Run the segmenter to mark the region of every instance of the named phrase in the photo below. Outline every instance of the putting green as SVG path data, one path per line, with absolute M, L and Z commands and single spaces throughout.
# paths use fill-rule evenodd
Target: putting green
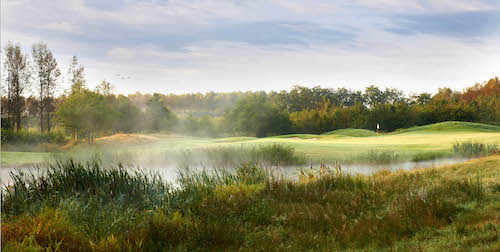
M 108 141 L 98 142 L 90 145 L 84 144 L 74 147 L 71 151 L 76 153 L 93 151 L 102 152 L 107 151 L 141 153 L 152 155 L 160 155 L 164 152 L 177 149 L 235 145 L 240 146 L 268 144 L 278 143 L 291 146 L 316 161 L 352 160 L 353 162 L 364 159 L 365 156 L 374 151 L 394 153 L 398 155 L 398 160 L 411 160 L 415 155 L 424 154 L 437 154 L 441 156 L 448 156 L 452 154 L 452 147 L 454 143 L 472 140 L 483 143 L 500 145 L 500 127 L 482 124 L 459 122 L 447 122 L 402 130 L 387 134 L 377 134 L 369 130 L 351 129 L 339 130 L 320 135 L 308 134 L 296 134 L 264 138 L 242 137 L 220 138 L 216 139 L 155 134 L 151 135 L 157 138 L 155 142 L 143 143 L 112 143 Z M 8 165 L 24 163 L 31 163 L 44 161 L 52 155 L 45 153 L 39 153 L 1 152 L 1 165 Z

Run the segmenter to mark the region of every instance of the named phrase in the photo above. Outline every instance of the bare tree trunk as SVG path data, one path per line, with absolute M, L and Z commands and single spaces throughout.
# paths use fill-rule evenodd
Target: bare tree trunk
M 41 79 L 40 80 L 40 95 L 39 99 L 40 115 L 40 128 L 41 132 L 44 132 L 44 120 L 45 106 L 44 101 L 45 103 L 44 94 L 44 85 Z M 40 71 L 42 71 L 41 68 Z
M 51 95 L 51 90 L 50 90 L 52 85 L 51 84 L 52 82 L 50 74 L 47 77 L 46 95 L 45 100 L 46 100 L 44 104 L 45 110 L 47 114 L 46 116 L 47 124 L 47 129 L 49 133 L 51 130 L 51 123 L 50 116 L 52 99 L 50 93 Z
M 47 112 L 47 129 L 50 134 L 51 128 L 51 121 L 50 114 L 51 113 Z
M 40 131 L 43 132 L 44 130 L 44 112 L 43 107 L 40 107 Z M 42 101 L 39 102 L 42 103 Z
M 19 112 L 17 115 L 17 126 L 16 130 L 19 131 L 21 130 L 21 115 Z
M 14 130 L 15 121 L 14 114 L 14 110 L 12 94 L 9 93 L 8 98 L 7 105 L 8 103 L 8 111 L 7 111 L 9 123 L 9 128 L 10 130 Z
M 16 129 L 17 131 L 21 130 L 21 103 L 20 94 L 19 91 L 16 95 L 15 109 L 16 125 Z

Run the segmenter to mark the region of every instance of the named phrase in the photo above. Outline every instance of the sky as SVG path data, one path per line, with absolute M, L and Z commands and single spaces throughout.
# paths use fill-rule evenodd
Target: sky
M 91 89 L 105 79 L 115 86 L 118 93 L 128 94 L 138 92 L 182 93 L 220 91 L 289 90 L 293 85 L 314 86 L 319 85 L 330 88 L 345 87 L 361 91 L 369 85 L 398 88 L 408 93 L 436 92 L 439 87 L 449 87 L 457 91 L 500 74 L 500 1 L 494 0 L 315 0 L 50 0 L 1 0 L 1 43 L 3 48 L 8 41 L 21 44 L 26 53 L 30 53 L 32 43 L 45 41 L 56 56 L 64 78 L 60 83 L 61 89 L 68 88 L 66 72 L 72 56 L 76 55 L 85 69 L 87 84 Z

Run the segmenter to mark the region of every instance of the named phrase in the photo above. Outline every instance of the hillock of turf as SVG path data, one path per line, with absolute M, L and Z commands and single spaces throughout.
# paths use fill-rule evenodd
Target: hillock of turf
M 329 132 L 324 134 L 325 135 L 337 135 L 341 136 L 360 137 L 364 137 L 375 136 L 378 134 L 375 132 L 370 130 L 362 129 L 355 129 L 349 128 L 347 129 L 340 129 Z
M 421 126 L 412 127 L 407 129 L 398 129 L 393 133 L 406 133 L 410 132 L 429 131 L 467 131 L 490 132 L 500 132 L 500 127 L 498 126 L 478 123 L 466 122 L 450 121 L 448 122 L 444 122 Z

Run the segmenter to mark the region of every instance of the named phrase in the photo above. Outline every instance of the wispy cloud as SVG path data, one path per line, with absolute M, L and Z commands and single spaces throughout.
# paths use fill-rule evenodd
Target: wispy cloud
M 48 22 L 50 23 L 40 25 L 38 26 L 39 28 L 51 31 L 65 33 L 70 33 L 81 34 L 82 32 L 78 26 L 74 24 L 67 22 Z
M 120 0 L 114 1 L 86 0 L 56 0 L 52 1 L 19 0 L 2 3 L 2 45 L 8 40 L 15 40 L 28 47 L 34 42 L 44 40 L 58 54 L 68 59 L 72 54 L 78 55 L 87 66 L 89 83 L 97 83 L 103 78 L 111 79 L 106 73 L 121 70 L 134 71 L 136 77 L 123 85 L 123 92 L 133 90 L 135 86 L 149 90 L 168 87 L 180 92 L 184 89 L 195 90 L 197 83 L 204 83 L 216 89 L 247 87 L 280 89 L 298 83 L 330 84 L 340 82 L 363 85 L 371 78 L 381 83 L 392 83 L 397 87 L 419 83 L 418 87 L 435 87 L 435 83 L 426 85 L 433 79 L 440 83 L 450 81 L 466 85 L 470 79 L 480 80 L 495 74 L 500 68 L 491 58 L 493 53 L 500 51 L 499 2 L 495 0 L 371 0 L 340 1 L 322 0 L 315 1 L 295 0 Z M 482 57 L 489 64 L 470 72 L 464 71 L 469 62 Z
M 499 6 L 493 2 L 495 1 L 467 0 L 355 0 L 362 6 L 378 9 L 386 10 L 390 12 L 409 12 L 416 13 L 414 12 L 425 13 L 449 13 L 460 12 L 483 11 L 490 11 Z
M 409 15 L 403 16 L 398 16 L 394 18 L 396 27 L 386 29 L 389 31 L 405 35 L 412 35 L 418 33 L 422 33 L 449 36 L 462 37 L 474 37 L 483 36 L 487 37 L 496 35 L 500 29 L 500 11 L 475 11 L 473 12 L 464 12 L 441 14 Z

